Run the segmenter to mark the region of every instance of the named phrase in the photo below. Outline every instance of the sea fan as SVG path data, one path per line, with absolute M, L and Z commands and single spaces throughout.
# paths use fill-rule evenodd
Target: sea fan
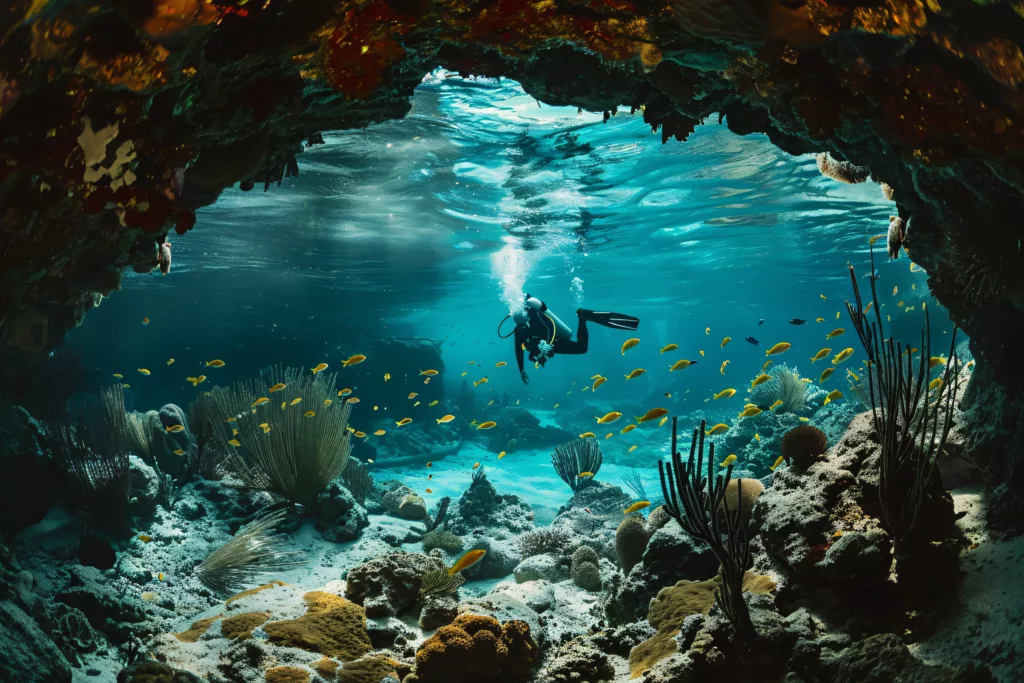
M 251 523 L 236 533 L 234 537 L 212 553 L 196 568 L 196 577 L 209 588 L 220 593 L 228 593 L 251 581 L 259 574 L 287 569 L 303 564 L 300 551 L 285 551 L 278 549 L 283 539 L 274 529 L 289 515 L 289 509 L 284 509 L 267 515 Z
M 751 391 L 751 401 L 760 406 L 770 406 L 780 399 L 783 403 L 774 411 L 778 413 L 800 413 L 807 405 L 808 384 L 802 381 L 796 369 L 783 364 L 772 368 L 768 372 L 772 379 L 760 384 Z

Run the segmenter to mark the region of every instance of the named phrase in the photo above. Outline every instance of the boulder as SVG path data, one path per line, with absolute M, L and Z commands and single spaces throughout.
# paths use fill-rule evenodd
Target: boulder
M 396 552 L 369 560 L 350 569 L 346 577 L 346 597 L 366 609 L 367 616 L 372 618 L 396 616 L 405 612 L 416 603 L 423 575 L 429 571 L 444 569 L 444 565 L 434 558 L 418 553 Z
M 344 486 L 340 478 L 331 482 L 318 498 L 318 510 L 317 529 L 323 532 L 323 538 L 328 541 L 341 543 L 356 540 L 359 536 L 361 531 L 369 525 L 367 512 Z
M 542 554 L 528 557 L 515 567 L 514 573 L 517 583 L 541 580 L 556 582 L 566 578 L 566 572 L 558 558 L 549 554 Z
M 70 683 L 72 679 L 71 668 L 61 651 L 42 628 L 14 602 L 5 600 L 0 602 L 0 623 L 4 624 L 0 632 L 0 658 L 4 680 L 17 681 L 43 681 L 57 683 Z

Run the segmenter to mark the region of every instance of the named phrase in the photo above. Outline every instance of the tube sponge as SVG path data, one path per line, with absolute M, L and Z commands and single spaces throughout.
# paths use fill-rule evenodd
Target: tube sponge
M 639 562 L 646 548 L 650 535 L 644 519 L 639 516 L 628 516 L 620 523 L 616 531 L 615 542 L 617 554 L 624 573 L 628 574 L 633 567 Z

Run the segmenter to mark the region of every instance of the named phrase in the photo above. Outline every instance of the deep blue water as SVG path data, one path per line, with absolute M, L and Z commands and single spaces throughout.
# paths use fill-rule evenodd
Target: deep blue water
M 660 404 L 685 417 L 695 409 L 730 418 L 742 408 L 744 391 L 765 360 L 765 349 L 782 340 L 794 347 L 777 358 L 816 378 L 825 364 L 808 361 L 822 346 L 858 348 L 851 368 L 863 358 L 842 304 L 851 294 L 846 262 L 867 274 L 868 236 L 885 232 L 893 207 L 873 182 L 848 186 L 820 176 L 813 157 L 790 157 L 759 136 L 737 137 L 715 121 L 699 127 L 687 142 L 663 145 L 638 116 L 622 112 L 605 123 L 599 115 L 539 104 L 511 81 L 466 80 L 435 73 L 418 88 L 409 117 L 368 128 L 325 135 L 327 143 L 299 156 L 300 176 L 264 192 L 227 191 L 215 205 L 201 211 L 195 231 L 173 240 L 174 265 L 170 275 L 127 276 L 122 291 L 108 298 L 69 338 L 90 367 L 93 388 L 122 372 L 137 410 L 187 402 L 195 391 L 185 376 L 206 373 L 210 383 L 227 383 L 273 363 L 310 367 L 326 361 L 334 371 L 345 357 L 363 351 L 368 338 L 418 336 L 442 339 L 448 389 L 486 374 L 490 381 L 477 389 L 484 398 L 508 394 L 539 411 L 590 399 L 580 391 L 597 372 L 610 378 L 597 394 L 597 407 L 634 416 Z M 621 354 L 627 333 L 591 325 L 591 350 L 586 356 L 556 357 L 545 369 L 528 368 L 532 384 L 524 387 L 514 366 L 512 341 L 498 339 L 495 328 L 524 290 L 536 295 L 574 327 L 576 306 L 615 310 L 640 317 L 639 346 Z M 931 303 L 924 272 L 911 273 L 906 255 L 893 263 L 879 257 L 879 288 L 898 337 L 918 340 L 924 302 Z M 934 314 L 936 342 L 948 341 L 946 315 Z M 741 392 L 730 402 L 703 402 L 727 386 Z M 680 357 L 701 361 L 683 372 L 667 373 L 670 363 Z M 847 334 L 826 344 L 824 335 L 838 326 Z M 637 367 L 648 373 L 627 383 L 623 376 Z M 228 363 L 218 370 L 200 364 L 216 357 Z M 360 414 L 352 422 L 364 430 L 373 416 Z M 658 350 L 670 342 L 681 348 L 663 356 Z M 786 322 L 795 317 L 809 321 L 799 328 Z M 749 334 L 763 343 L 758 348 L 743 340 Z M 907 314 L 895 305 L 901 300 L 915 310 Z

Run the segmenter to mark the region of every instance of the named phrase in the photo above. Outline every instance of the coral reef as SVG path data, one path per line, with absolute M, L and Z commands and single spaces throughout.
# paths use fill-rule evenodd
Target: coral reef
M 637 516 L 628 516 L 618 525 L 615 535 L 615 546 L 620 565 L 626 574 L 639 562 L 647 546 L 650 536 L 650 532 L 643 517 Z
M 271 643 L 300 648 L 345 661 L 353 660 L 370 651 L 372 647 L 366 628 L 366 614 L 363 608 L 341 597 L 325 593 L 308 593 L 304 597 L 309 606 L 307 613 L 303 616 L 293 620 L 270 622 L 263 626 Z
M 445 569 L 442 563 L 431 557 L 416 553 L 396 552 L 372 559 L 351 569 L 346 576 L 346 597 L 365 608 L 368 617 L 394 616 L 403 613 L 416 603 L 423 577 L 428 571 Z
M 411 683 L 459 683 L 463 681 L 491 680 L 507 682 L 526 681 L 537 658 L 537 647 L 530 635 L 530 627 L 522 621 L 508 621 L 503 624 L 491 617 L 462 613 L 452 624 L 442 627 L 417 650 L 415 672 L 404 680 Z

